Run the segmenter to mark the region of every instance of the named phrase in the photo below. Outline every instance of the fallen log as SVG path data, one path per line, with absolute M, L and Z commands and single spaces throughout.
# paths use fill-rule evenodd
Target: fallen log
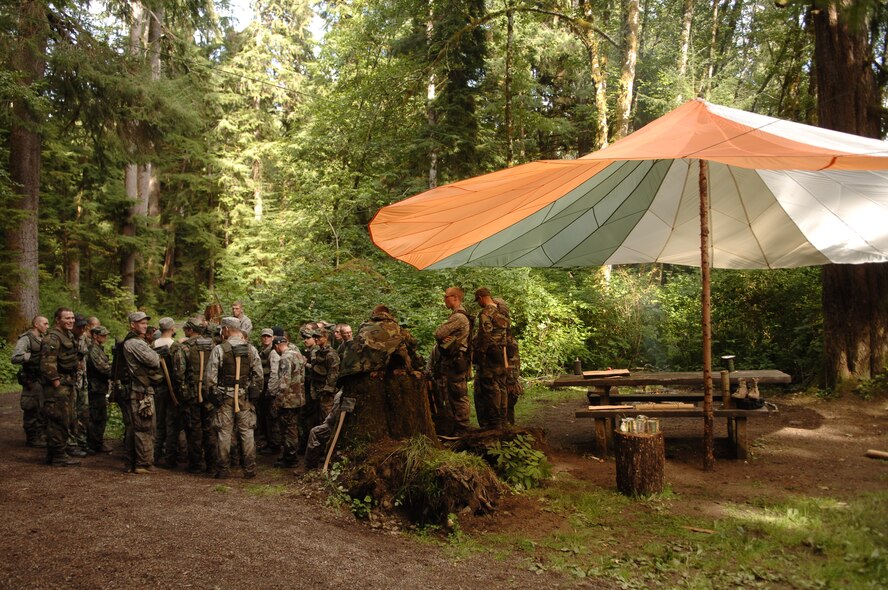
M 881 451 L 872 449 L 866 451 L 865 456 L 871 458 L 877 459 L 888 460 L 888 452 Z

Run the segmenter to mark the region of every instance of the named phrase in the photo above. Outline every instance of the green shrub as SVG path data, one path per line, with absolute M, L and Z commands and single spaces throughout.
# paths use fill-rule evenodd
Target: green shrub
M 12 364 L 11 359 L 13 351 L 13 346 L 4 342 L 0 342 L 0 386 L 10 386 L 18 384 L 16 376 L 20 366 Z
M 551 477 L 551 465 L 547 460 L 545 454 L 533 447 L 535 440 L 532 435 L 520 435 L 507 442 L 497 441 L 493 446 L 489 447 L 487 452 L 494 460 L 494 467 L 499 476 L 509 484 L 519 489 L 530 489 L 539 486 L 542 481 Z

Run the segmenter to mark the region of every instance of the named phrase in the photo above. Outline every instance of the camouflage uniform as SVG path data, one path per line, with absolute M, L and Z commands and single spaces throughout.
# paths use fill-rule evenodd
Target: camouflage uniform
M 518 400 L 523 393 L 524 389 L 520 379 L 520 353 L 517 340 L 511 330 L 511 319 L 509 307 L 503 299 L 499 298 L 492 298 L 499 310 L 510 322 L 510 326 L 507 330 L 507 356 L 509 365 L 506 378 L 507 398 L 507 405 L 506 414 L 508 423 L 514 425 L 515 423 L 515 414 L 514 410 Z
M 182 395 L 181 378 L 184 374 L 184 359 L 180 344 L 171 338 L 161 338 L 153 342 L 153 347 L 160 357 L 162 365 L 161 370 L 162 379 L 155 387 L 156 433 L 155 431 L 154 451 L 155 461 L 159 462 L 162 456 L 166 467 L 176 468 L 178 460 L 179 434 L 182 429 L 182 421 L 179 401 Z M 168 373 L 172 390 L 165 380 Z M 165 364 L 167 373 L 162 372 Z
M 94 341 L 89 346 L 87 361 L 87 373 L 89 390 L 88 403 L 89 418 L 87 432 L 87 443 L 93 451 L 100 452 L 104 450 L 104 434 L 108 418 L 107 403 L 107 395 L 109 391 L 109 382 L 111 375 L 111 365 L 103 347 Z
M 89 420 L 89 390 L 86 366 L 86 359 L 91 339 L 87 333 L 83 333 L 80 337 L 76 338 L 78 362 L 70 408 L 71 418 L 69 433 L 69 447 L 84 449 L 88 449 L 87 438 L 87 432 Z
M 478 367 L 474 386 L 475 406 L 479 425 L 482 429 L 499 428 L 505 426 L 507 418 L 506 413 L 508 402 L 507 383 L 508 369 L 506 365 L 507 354 L 506 349 L 509 321 L 508 317 L 501 312 L 496 304 L 491 304 L 484 307 L 479 314 L 477 324 L 477 332 L 474 338 L 473 355 Z
M 467 377 L 470 366 L 469 351 L 468 347 L 471 334 L 471 323 L 463 306 L 459 305 L 442 325 L 437 328 L 434 334 L 436 344 L 430 362 L 433 384 L 438 393 L 435 397 L 437 414 L 443 417 L 435 421 L 448 427 L 451 422 L 455 432 L 468 430 L 471 411 L 467 388 Z
M 281 444 L 281 433 L 279 429 L 276 411 L 273 406 L 274 396 L 272 377 L 277 375 L 280 357 L 272 344 L 259 351 L 264 377 L 264 385 L 257 409 L 257 434 L 264 438 L 268 453 L 276 452 Z
M 213 424 L 218 439 L 218 451 L 216 476 L 220 478 L 228 476 L 233 432 L 236 428 L 243 456 L 244 476 L 253 477 L 256 472 L 256 452 L 253 435 L 256 422 L 256 411 L 250 399 L 250 388 L 260 392 L 264 378 L 257 349 L 239 337 L 234 336 L 213 348 L 207 368 L 207 383 L 216 407 L 213 418 Z M 239 412 L 234 411 L 235 382 L 238 384 L 238 396 Z M 241 357 L 241 371 L 237 380 L 235 356 Z
M 216 461 L 217 440 L 215 436 L 206 436 L 203 427 L 204 404 L 212 406 L 207 398 L 206 380 L 201 376 L 201 369 L 206 369 L 214 344 L 211 338 L 197 334 L 183 341 L 180 349 L 183 362 L 176 367 L 182 372 L 178 374 L 178 382 L 182 384 L 179 410 L 186 437 L 189 472 L 196 473 L 200 471 L 202 456 L 208 469 L 214 468 Z M 211 421 L 208 417 L 207 421 L 208 427 Z
M 333 401 L 336 391 L 336 384 L 339 374 L 340 358 L 330 344 L 313 348 L 309 363 L 310 367 L 309 373 L 311 384 L 311 394 L 318 402 L 318 413 L 314 424 L 320 424 L 332 409 Z
M 129 332 L 125 338 L 122 349 L 123 358 L 126 368 L 125 386 L 120 401 L 126 408 L 121 410 L 125 417 L 125 460 L 127 468 L 133 471 L 140 468 L 150 468 L 154 461 L 154 439 L 156 427 L 154 397 L 155 387 L 162 379 L 160 365 L 160 357 L 152 347 L 134 332 Z
M 362 323 L 355 338 L 345 350 L 345 354 L 341 362 L 339 376 L 340 382 L 351 375 L 384 371 L 388 368 L 396 369 L 401 368 L 411 371 L 420 369 L 423 365 L 422 359 L 416 354 L 416 341 L 409 331 L 402 328 L 391 314 L 383 312 L 373 313 L 369 320 Z
M 279 426 L 282 442 L 282 454 L 278 466 L 290 467 L 298 462 L 299 437 L 299 420 L 301 411 L 305 404 L 304 380 L 305 376 L 305 360 L 301 353 L 296 348 L 287 348 L 280 357 L 276 390 L 272 391 L 273 405 L 278 416 Z
M 300 431 L 303 435 L 300 439 L 300 454 L 304 453 L 310 430 L 317 425 L 317 417 L 319 413 L 318 405 L 318 401 L 312 391 L 312 382 L 308 375 L 309 369 L 307 365 L 309 360 L 319 346 L 315 345 L 310 347 L 306 347 L 302 352 L 303 356 L 306 360 L 306 366 L 305 371 L 306 375 L 304 384 L 306 401 L 299 418 L 300 427 Z M 306 339 L 306 333 L 304 329 L 301 332 L 302 337 Z
M 70 331 L 63 331 L 54 326 L 47 333 L 43 340 L 41 349 L 40 368 L 44 395 L 42 411 L 45 425 L 47 448 L 47 464 L 62 461 L 70 433 L 71 413 L 71 404 L 74 397 L 78 364 L 77 340 Z M 53 387 L 52 381 L 59 379 L 59 387 Z
M 45 427 L 41 414 L 43 391 L 40 381 L 41 348 L 43 338 L 36 329 L 31 329 L 21 335 L 17 341 L 12 356 L 12 363 L 21 365 L 19 381 L 23 388 L 20 400 L 20 404 L 23 414 L 23 427 L 26 437 L 26 445 L 31 446 L 42 446 Z

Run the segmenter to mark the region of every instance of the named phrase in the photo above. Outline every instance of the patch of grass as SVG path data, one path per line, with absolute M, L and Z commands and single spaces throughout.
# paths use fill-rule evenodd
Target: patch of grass
M 213 486 L 213 491 L 217 493 L 227 493 L 231 492 L 232 488 L 230 486 L 223 484 L 217 484 Z
M 555 405 L 567 400 L 585 400 L 585 388 L 577 388 L 550 389 L 547 384 L 537 384 L 527 385 L 523 394 L 515 406 L 516 424 L 525 426 L 542 405 Z
M 286 492 L 286 486 L 282 484 L 250 484 L 245 486 L 245 490 L 248 494 L 261 497 L 274 496 L 280 496 Z
M 769 587 L 874 589 L 888 587 L 888 519 L 885 515 L 888 492 L 865 495 L 846 503 L 834 499 L 804 496 L 777 503 L 762 499 L 752 504 L 726 506 L 725 516 L 716 520 L 678 515 L 671 508 L 680 502 L 671 491 L 637 502 L 564 476 L 545 489 L 529 491 L 549 510 L 565 516 L 564 524 L 555 531 L 536 536 L 500 534 L 478 535 L 477 545 L 499 553 L 508 550 L 533 571 L 557 571 L 577 577 L 597 576 L 610 579 L 623 588 L 682 588 Z M 691 528 L 713 531 L 711 535 Z
M 4 383 L 0 385 L 0 395 L 21 393 L 22 387 L 16 383 Z

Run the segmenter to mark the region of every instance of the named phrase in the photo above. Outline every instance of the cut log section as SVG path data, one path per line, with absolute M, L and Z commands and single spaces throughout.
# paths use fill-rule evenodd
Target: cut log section
M 665 485 L 665 454 L 664 437 L 662 432 L 651 434 L 614 432 L 614 443 L 617 489 L 623 494 L 629 496 L 645 496 L 662 492 Z

